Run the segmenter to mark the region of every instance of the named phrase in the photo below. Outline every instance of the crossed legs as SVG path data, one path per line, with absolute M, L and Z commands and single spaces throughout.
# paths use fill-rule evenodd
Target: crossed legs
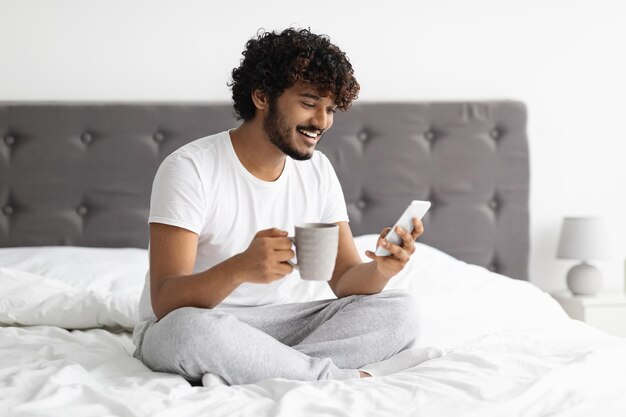
M 359 368 L 367 364 L 384 360 L 409 347 L 415 337 L 417 322 L 413 299 L 403 291 L 391 290 L 372 295 L 351 296 L 338 299 L 258 307 L 205 309 L 187 307 L 176 310 L 147 328 L 135 355 L 153 370 L 176 373 L 190 380 L 200 380 L 205 373 L 215 373 L 231 384 L 245 384 L 276 377 L 299 380 L 344 379 L 359 377 Z

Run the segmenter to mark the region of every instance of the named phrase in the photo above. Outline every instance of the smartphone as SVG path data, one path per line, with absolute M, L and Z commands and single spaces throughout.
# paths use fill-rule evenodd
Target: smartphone
M 402 242 L 402 240 L 395 230 L 397 226 L 402 227 L 410 233 L 414 230 L 412 218 L 416 217 L 421 220 L 431 206 L 431 202 L 429 201 L 413 200 L 405 210 L 384 238 L 388 241 L 399 246 Z M 376 249 L 375 254 L 378 256 L 388 256 L 392 254 L 389 251 L 381 246 Z

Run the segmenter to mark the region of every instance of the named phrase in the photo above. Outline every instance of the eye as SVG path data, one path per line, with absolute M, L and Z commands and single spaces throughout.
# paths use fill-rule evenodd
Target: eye
M 308 108 L 315 108 L 315 104 L 308 102 L 302 102 L 303 105 Z
M 337 112 L 337 109 L 335 108 L 328 108 L 327 111 L 329 114 L 333 114 Z

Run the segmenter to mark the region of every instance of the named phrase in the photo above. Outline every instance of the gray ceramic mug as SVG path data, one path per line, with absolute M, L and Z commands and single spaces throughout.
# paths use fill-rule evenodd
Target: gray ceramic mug
M 338 250 L 339 227 L 335 224 L 329 223 L 306 223 L 295 226 L 295 237 L 290 237 L 296 248 L 297 264 L 292 260 L 288 262 L 295 268 L 299 270 L 301 278 L 306 280 L 327 281 L 331 279 L 334 268 Z

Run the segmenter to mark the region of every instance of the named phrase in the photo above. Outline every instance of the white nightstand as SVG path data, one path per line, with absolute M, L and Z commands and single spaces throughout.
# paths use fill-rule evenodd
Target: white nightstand
M 552 293 L 552 297 L 556 299 L 565 311 L 571 318 L 582 321 L 606 332 L 617 336 L 626 337 L 626 294 L 622 292 L 608 293 L 600 293 L 594 296 L 575 296 L 568 292 Z

